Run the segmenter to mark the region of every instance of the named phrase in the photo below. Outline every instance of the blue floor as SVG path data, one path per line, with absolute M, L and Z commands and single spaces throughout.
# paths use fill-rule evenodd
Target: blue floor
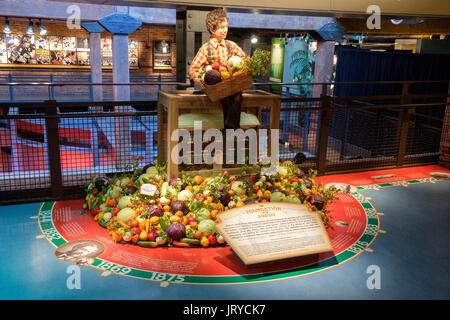
M 213 286 L 172 284 L 166 288 L 159 287 L 158 283 L 114 275 L 107 277 L 100 277 L 100 271 L 90 267 L 80 267 L 80 289 L 69 286 L 74 272 L 68 269 L 75 265 L 57 260 L 54 255 L 54 248 L 44 239 L 35 239 L 40 234 L 36 221 L 29 217 L 37 214 L 39 203 L 0 207 L 0 253 L 2 260 L 0 267 L 0 299 L 71 299 L 217 299 L 284 299 L 316 299 L 320 300 L 335 299 L 450 299 L 450 198 L 450 181 L 440 181 L 434 184 L 427 183 L 373 190 L 363 190 L 362 195 L 372 198 L 371 202 L 378 211 L 386 213 L 381 218 L 381 229 L 388 232 L 380 235 L 371 247 L 375 252 L 367 252 L 340 266 L 314 274 L 298 278 L 255 284 Z M 373 275 L 366 272 L 369 266 L 377 266 L 380 271 L 380 289 L 368 289 L 366 280 Z

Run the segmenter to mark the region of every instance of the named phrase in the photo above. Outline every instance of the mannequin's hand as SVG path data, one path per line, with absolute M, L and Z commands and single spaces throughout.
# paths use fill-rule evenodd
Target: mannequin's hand
M 205 88 L 205 86 L 202 80 L 196 77 L 195 76 L 194 81 L 195 85 L 201 89 L 202 90 L 206 89 Z

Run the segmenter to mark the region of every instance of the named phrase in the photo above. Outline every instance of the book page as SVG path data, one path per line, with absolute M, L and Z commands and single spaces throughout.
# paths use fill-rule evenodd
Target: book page
M 232 209 L 218 215 L 219 222 L 215 226 L 217 231 L 223 236 L 234 251 L 245 264 L 259 263 L 325 252 L 333 250 L 330 240 L 321 220 L 320 214 L 309 210 L 305 205 L 289 203 L 260 203 Z

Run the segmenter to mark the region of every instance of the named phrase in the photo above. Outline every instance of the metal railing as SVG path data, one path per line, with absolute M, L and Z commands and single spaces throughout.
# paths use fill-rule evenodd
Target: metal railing
M 0 178 L 0 202 L 5 203 L 54 199 L 76 198 L 82 195 L 81 185 L 88 181 L 92 175 L 119 173 L 128 170 L 126 166 L 136 162 L 142 165 L 153 162 L 157 155 L 157 122 L 156 101 L 137 101 L 63 102 L 55 100 L 47 100 L 42 102 L 12 102 L 0 103 L 0 108 L 5 111 L 0 116 L 0 145 L 1 149 Z M 409 88 L 419 82 L 394 82 L 401 85 L 402 93 L 394 95 L 337 97 L 326 94 L 313 98 L 291 96 L 282 98 L 280 121 L 280 158 L 296 161 L 300 167 L 317 169 L 320 175 L 341 172 L 345 172 L 437 163 L 439 155 L 439 144 L 442 133 L 443 117 L 442 112 L 448 104 L 449 94 L 411 94 Z M 263 108 L 261 118 L 261 127 L 269 127 L 268 111 Z M 322 86 L 323 93 L 328 93 L 330 83 L 315 84 Z M 254 86 L 270 86 L 274 83 L 259 83 Z M 189 84 L 174 83 L 169 84 L 181 87 Z M 427 110 L 437 111 L 435 115 L 425 112 Z M 151 86 L 159 86 L 163 83 L 155 83 Z
M 112 75 L 108 74 L 102 76 L 102 83 L 92 83 L 90 75 L 55 75 L 51 74 L 33 75 L 7 74 L 0 74 L 0 102 L 16 102 L 56 100 L 61 101 L 93 101 L 93 88 L 102 86 L 103 101 L 109 101 L 113 100 L 112 93 L 113 82 Z M 169 75 L 160 74 L 158 75 L 130 75 L 131 91 L 131 95 L 136 100 L 156 100 L 158 90 L 163 90 L 164 86 L 176 84 L 176 75 Z M 151 91 L 142 90 L 143 85 L 146 88 L 155 88 Z

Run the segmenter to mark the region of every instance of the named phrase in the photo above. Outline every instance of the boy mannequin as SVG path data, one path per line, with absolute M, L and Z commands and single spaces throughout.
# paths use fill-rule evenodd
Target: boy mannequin
M 189 69 L 189 77 L 200 89 L 204 89 L 204 85 L 198 77 L 198 72 L 204 65 L 213 64 L 218 62 L 224 65 L 231 56 L 238 56 L 244 59 L 248 59 L 247 56 L 237 44 L 232 41 L 225 40 L 228 30 L 228 18 L 223 8 L 217 8 L 207 14 L 206 21 L 207 28 L 211 34 L 210 41 L 202 45 L 192 62 Z M 236 94 L 223 99 L 221 101 L 224 119 L 224 130 L 229 129 L 236 129 L 240 128 L 240 118 L 242 98 L 242 91 Z

